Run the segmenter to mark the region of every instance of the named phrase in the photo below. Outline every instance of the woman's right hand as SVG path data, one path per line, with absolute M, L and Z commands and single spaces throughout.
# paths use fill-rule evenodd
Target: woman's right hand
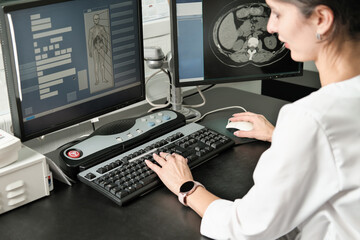
M 251 112 L 243 112 L 241 113 L 232 114 L 234 115 L 228 120 L 233 121 L 231 122 L 243 121 L 251 122 L 253 125 L 253 129 L 249 131 L 238 131 L 234 132 L 234 135 L 238 137 L 253 138 L 264 141 L 272 142 L 272 135 L 275 127 L 262 115 L 253 113 Z

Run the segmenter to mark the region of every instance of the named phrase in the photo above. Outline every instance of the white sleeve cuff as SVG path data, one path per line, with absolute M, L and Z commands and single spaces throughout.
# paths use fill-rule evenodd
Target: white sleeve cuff
M 206 210 L 202 219 L 200 231 L 202 235 L 212 238 L 217 239 L 228 239 L 232 237 L 229 234 L 229 227 L 230 229 L 229 223 L 230 219 L 233 214 L 234 210 L 234 202 L 222 199 L 218 199 L 211 203 Z

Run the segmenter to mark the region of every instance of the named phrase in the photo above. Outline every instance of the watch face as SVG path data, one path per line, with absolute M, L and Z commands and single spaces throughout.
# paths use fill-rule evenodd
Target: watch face
M 190 191 L 194 186 L 196 184 L 192 181 L 187 181 L 189 182 L 186 182 L 183 184 L 182 185 L 180 188 L 180 192 L 184 192 L 182 193 Z

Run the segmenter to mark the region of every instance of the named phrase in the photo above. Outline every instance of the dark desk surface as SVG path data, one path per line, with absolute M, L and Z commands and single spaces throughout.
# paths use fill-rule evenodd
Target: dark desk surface
M 55 181 L 54 189 L 49 196 L 38 200 L 8 212 L 0 216 L 0 239 L 12 240 L 21 239 L 34 239 L 38 240 L 47 239 L 109 239 L 206 239 L 199 234 L 201 218 L 190 209 L 182 206 L 178 201 L 176 196 L 162 186 L 124 207 L 120 207 L 94 190 L 79 182 L 70 187 L 60 182 Z M 227 150 L 220 155 L 193 170 L 193 175 L 195 179 L 201 182 L 212 192 L 222 198 L 233 200 L 246 194 L 253 184 L 252 173 L 260 156 L 271 144 L 259 141 L 243 144 Z M 287 102 L 273 98 L 250 93 L 230 88 L 215 88 L 205 93 L 207 100 L 206 106 L 198 109 L 203 113 L 215 109 L 232 105 L 240 105 L 251 111 L 260 113 L 267 117 L 274 124 L 279 110 Z M 238 108 L 209 115 L 200 123 L 222 129 L 228 118 L 232 113 L 239 112 Z M 186 103 L 200 101 L 198 95 L 185 99 Z

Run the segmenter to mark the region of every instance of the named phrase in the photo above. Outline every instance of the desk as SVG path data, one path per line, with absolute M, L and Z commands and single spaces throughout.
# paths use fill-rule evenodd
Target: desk
M 54 240 L 88 239 L 94 240 L 101 239 L 109 240 L 114 239 L 174 239 L 193 240 L 206 239 L 199 233 L 201 219 L 196 213 L 180 204 L 175 196 L 163 186 L 140 198 L 124 207 L 120 207 L 94 190 L 79 182 L 70 187 L 55 181 L 55 187 L 50 196 L 41 199 L 6 213 L 0 216 L 0 239 L 8 240 L 50 239 Z M 220 197 L 232 200 L 244 196 L 253 184 L 252 173 L 260 156 L 271 144 L 257 141 L 234 147 L 225 151 L 220 155 L 193 170 L 193 175 L 195 179 L 201 182 L 212 192 Z M 207 105 L 199 109 L 202 114 L 210 110 L 232 105 L 240 105 L 251 111 L 261 113 L 273 123 L 275 123 L 279 109 L 288 102 L 269 97 L 255 94 L 231 88 L 214 88 L 204 93 L 207 99 Z M 209 115 L 200 123 L 214 125 L 214 122 L 225 122 L 232 113 L 239 112 L 238 108 Z M 185 99 L 186 103 L 194 103 L 202 101 L 197 95 Z M 225 125 L 217 127 L 221 130 Z

